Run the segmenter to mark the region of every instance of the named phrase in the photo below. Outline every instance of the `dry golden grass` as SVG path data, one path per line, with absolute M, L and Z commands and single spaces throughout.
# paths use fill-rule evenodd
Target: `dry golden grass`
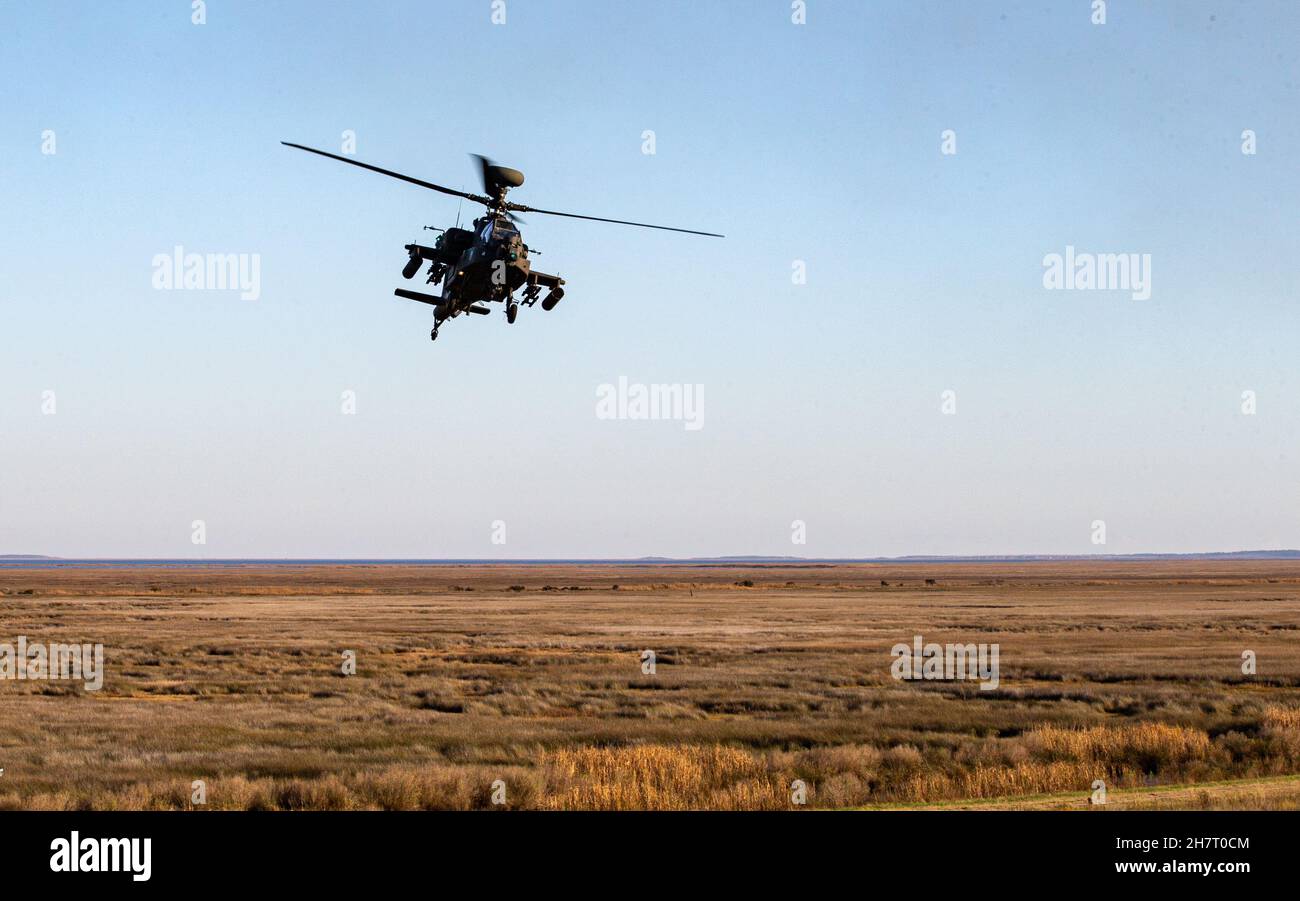
M 178 809 L 191 807 L 191 782 L 202 779 L 211 809 L 471 809 L 492 807 L 493 783 L 505 784 L 506 807 L 554 809 L 787 809 L 793 781 L 804 782 L 811 807 L 934 803 L 1061 794 L 1084 800 L 1098 777 L 1117 793 L 1300 773 L 1300 563 L 1180 562 L 995 565 L 181 567 L 121 569 L 0 569 L 0 640 L 103 642 L 108 670 L 103 691 L 91 694 L 68 682 L 0 682 L 0 808 Z M 999 642 L 1002 685 L 987 693 L 970 683 L 893 681 L 888 649 L 916 634 L 930 641 Z M 1160 794 L 1156 804 L 1293 806 L 1291 791 L 1237 788 L 1226 794 Z M 642 674 L 640 654 L 647 647 L 657 653 L 657 673 Z M 1257 653 L 1258 675 L 1241 674 L 1242 651 Z M 357 674 L 340 673 L 343 650 L 357 652 Z
M 1038 727 L 1030 733 L 1026 743 L 1031 751 L 1049 759 L 1120 765 L 1130 763 L 1151 770 L 1175 766 L 1206 757 L 1212 748 L 1209 738 L 1203 731 L 1151 721 L 1121 728 L 1101 726 L 1084 729 L 1064 729 L 1052 726 Z
M 757 754 L 722 746 L 653 745 L 627 748 L 594 748 L 564 749 L 547 753 L 543 759 L 550 790 L 544 795 L 541 806 L 551 809 L 636 810 L 709 809 L 784 809 L 790 805 L 789 790 Z
M 1300 730 L 1300 709 L 1291 709 L 1276 707 L 1267 707 L 1264 712 L 1263 723 L 1266 728 L 1281 730 Z

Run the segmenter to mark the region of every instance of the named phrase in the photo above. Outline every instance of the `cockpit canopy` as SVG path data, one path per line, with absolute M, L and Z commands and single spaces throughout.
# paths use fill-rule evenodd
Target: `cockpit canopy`
M 508 219 L 502 218 L 490 219 L 483 224 L 480 234 L 482 241 L 496 240 L 501 241 L 508 241 L 519 236 L 518 230 Z

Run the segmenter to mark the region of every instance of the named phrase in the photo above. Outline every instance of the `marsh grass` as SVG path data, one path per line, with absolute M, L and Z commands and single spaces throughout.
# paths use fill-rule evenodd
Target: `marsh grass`
M 931 586 L 933 567 L 346 567 L 0 571 L 0 640 L 102 641 L 109 666 L 102 692 L 65 683 L 0 681 L 0 809 L 188 809 L 194 779 L 205 781 L 209 810 L 490 809 L 498 781 L 509 809 L 789 809 L 793 781 L 805 783 L 809 807 L 909 804 L 1088 792 L 1097 778 L 1116 791 L 1300 773 L 1300 663 L 1293 649 L 1300 623 L 1300 566 L 1293 564 L 1101 565 L 949 566 Z M 890 645 L 916 633 L 934 640 L 996 641 L 1002 645 L 1002 685 L 992 693 L 961 682 L 898 683 L 889 677 Z M 1241 649 L 1256 649 L 1267 674 L 1246 678 L 1239 671 Z M 1187 795 L 1158 804 L 1215 805 L 1218 799 Z M 356 675 L 339 671 L 344 649 L 357 652 Z M 640 671 L 644 648 L 656 650 L 657 674 Z M 1290 806 L 1288 797 L 1269 790 L 1260 804 Z M 1255 797 L 1242 788 L 1230 803 Z

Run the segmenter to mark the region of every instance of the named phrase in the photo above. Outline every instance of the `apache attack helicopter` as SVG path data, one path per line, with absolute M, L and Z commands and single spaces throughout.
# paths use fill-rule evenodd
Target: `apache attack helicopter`
M 519 234 L 517 212 L 527 212 L 659 229 L 715 237 L 724 237 L 714 233 L 539 209 L 505 200 L 507 190 L 523 185 L 523 172 L 499 165 L 480 155 L 471 155 L 478 161 L 484 194 L 474 194 L 452 189 L 303 145 L 281 142 L 287 146 L 321 155 L 443 193 L 483 204 L 488 210 L 473 223 L 473 229 L 424 227 L 441 233 L 432 247 L 415 243 L 404 245 L 409 258 L 402 270 L 403 278 L 413 278 L 426 260 L 430 262 L 427 284 L 442 283 L 440 296 L 401 289 L 394 290 L 396 296 L 428 304 L 434 307 L 434 326 L 429 336 L 436 341 L 441 323 L 462 313 L 489 314 L 490 310 L 481 304 L 503 300 L 508 323 L 515 323 L 520 305 L 512 295 L 522 287 L 522 304 L 532 306 L 544 289 L 549 289 L 541 307 L 548 312 L 563 298 L 565 281 L 561 277 L 532 270 L 529 258 L 530 250 Z

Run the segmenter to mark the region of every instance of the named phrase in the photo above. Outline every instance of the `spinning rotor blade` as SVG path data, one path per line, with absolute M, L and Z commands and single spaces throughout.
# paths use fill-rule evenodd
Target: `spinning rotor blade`
M 490 182 L 489 173 L 489 169 L 493 164 L 489 158 L 479 154 L 470 154 L 471 157 L 476 160 L 479 165 L 480 182 L 484 192 L 488 194 L 494 193 Z
M 316 154 L 343 162 L 449 195 L 460 197 L 484 204 L 490 204 L 490 198 L 459 191 L 435 184 L 331 153 L 297 144 L 281 141 L 284 145 Z
M 526 212 L 640 227 L 721 238 L 726 236 L 719 234 L 695 230 L 540 209 L 521 204 L 503 202 L 505 191 L 523 184 L 524 175 L 517 170 L 497 165 L 483 155 L 471 154 L 478 162 L 484 190 L 490 192 L 491 196 L 478 195 L 460 191 L 418 179 L 332 153 L 294 143 L 281 141 L 283 145 L 309 152 L 382 174 L 445 194 L 459 197 L 483 204 L 501 213 Z
M 551 215 L 609 223 L 620 224 L 686 233 L 721 238 L 726 236 L 720 234 L 694 230 L 598 217 L 539 209 L 521 204 L 507 203 L 508 209 L 516 211 Z

